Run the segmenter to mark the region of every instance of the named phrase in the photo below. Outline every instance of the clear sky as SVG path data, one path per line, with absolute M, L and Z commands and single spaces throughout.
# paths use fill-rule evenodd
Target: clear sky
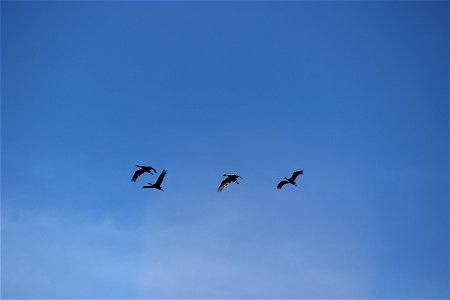
M 1 285 L 3 298 L 422 298 L 449 298 L 449 193 L 448 189 L 449 97 L 449 2 L 414 1 L 346 2 L 1 2 L 1 80 L 2 196 Z M 157 171 L 168 170 L 163 186 L 165 192 L 140 188 L 157 178 L 146 173 L 135 183 L 129 181 L 137 164 L 152 165 Z M 305 169 L 296 186 L 287 185 L 281 190 L 275 189 L 279 180 L 299 169 Z M 223 173 L 239 173 L 245 180 L 217 192 Z

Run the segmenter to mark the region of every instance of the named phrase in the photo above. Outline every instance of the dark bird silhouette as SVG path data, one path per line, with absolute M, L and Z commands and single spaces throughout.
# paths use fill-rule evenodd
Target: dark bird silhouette
M 154 184 L 150 183 L 147 184 L 149 185 L 143 186 L 144 190 L 146 188 L 155 188 L 159 190 L 164 191 L 161 187 L 161 184 L 167 172 L 166 170 L 163 170 L 159 176 L 157 180 Z
M 301 170 L 293 173 L 291 177 L 289 178 L 284 177 L 284 180 L 280 181 L 277 186 L 277 189 L 281 189 L 285 184 L 289 183 L 294 185 L 297 186 L 295 181 L 298 176 L 298 175 L 303 174 L 303 170 Z
M 232 182 L 237 182 L 235 183 L 239 184 L 238 179 L 239 178 L 244 179 L 240 176 L 235 174 L 225 174 L 222 176 L 226 176 L 226 177 L 221 183 L 218 189 L 219 192 L 221 192 L 228 184 Z
M 131 181 L 135 182 L 139 176 L 146 172 L 153 174 L 152 172 L 153 170 L 156 174 L 157 173 L 155 169 L 153 167 L 149 166 L 144 166 L 136 165 L 139 169 L 135 172 L 131 180 Z

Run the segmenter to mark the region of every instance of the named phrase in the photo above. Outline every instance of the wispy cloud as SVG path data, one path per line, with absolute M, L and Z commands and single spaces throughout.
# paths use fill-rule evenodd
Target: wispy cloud
M 141 267 L 139 278 L 139 297 L 174 298 L 282 298 L 367 297 L 371 295 L 373 282 L 372 277 L 373 264 L 366 258 L 372 254 L 367 246 L 367 253 L 361 253 L 359 249 L 349 249 L 346 241 L 331 248 L 329 243 L 323 241 L 321 237 L 295 235 L 291 230 L 287 236 L 270 226 L 261 227 L 259 217 L 243 211 L 227 211 L 222 205 L 210 209 L 210 216 L 148 232 L 149 236 L 145 245 L 146 258 Z M 362 261 L 367 262 L 357 267 L 356 264 Z
M 86 298 L 133 297 L 134 271 L 137 267 L 138 260 L 136 255 L 139 241 L 136 231 L 120 228 L 112 220 L 104 219 L 86 219 L 82 217 L 44 213 L 27 213 L 13 214 L 3 211 L 2 216 L 2 298 Z
M 41 212 L 14 214 L 3 210 L 2 271 L 2 297 L 7 298 L 240 298 L 246 297 L 271 298 L 358 296 L 364 297 L 370 290 L 370 280 L 364 276 L 366 270 L 358 270 L 347 267 L 338 256 L 329 255 L 337 250 L 326 249 L 310 241 L 294 237 L 289 240 L 278 238 L 273 231 L 260 236 L 251 224 L 256 219 L 239 211 L 229 211 L 224 214 L 218 212 L 224 207 L 210 207 L 211 215 L 196 219 L 187 219 L 181 222 L 158 224 L 147 222 L 135 227 L 127 227 L 109 218 L 89 219 L 81 216 L 52 214 Z

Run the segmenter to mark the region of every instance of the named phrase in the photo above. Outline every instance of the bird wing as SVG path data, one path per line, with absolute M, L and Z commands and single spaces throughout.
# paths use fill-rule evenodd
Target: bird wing
M 152 170 L 156 173 L 158 172 L 152 167 L 150 167 L 150 172 Z
M 151 173 L 152 169 L 156 174 L 156 171 L 153 167 L 149 166 L 141 166 L 144 171 L 147 172 Z
M 290 180 L 295 181 L 298 176 L 298 175 L 303 174 L 303 170 L 299 170 L 301 171 L 297 171 L 293 173 L 290 179 Z
M 167 172 L 166 170 L 163 170 L 159 176 L 155 184 L 153 185 L 160 186 Z
M 277 189 L 281 189 L 283 186 L 284 185 L 289 182 L 287 180 L 283 180 L 279 182 L 277 186 Z
M 228 177 L 222 181 L 218 189 L 219 192 L 221 192 L 231 181 L 229 177 Z
M 142 169 L 138 169 L 134 174 L 131 180 L 131 181 L 135 182 L 139 176 L 143 174 L 144 172 L 144 170 Z

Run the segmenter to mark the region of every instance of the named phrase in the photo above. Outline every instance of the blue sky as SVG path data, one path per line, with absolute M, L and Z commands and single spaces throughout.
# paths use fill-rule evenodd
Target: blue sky
M 1 2 L 2 133 L 1 274 L 2 298 L 442 298 L 449 298 L 448 86 L 449 2 L 305 2 Z M 165 192 L 141 189 L 142 185 L 157 178 L 146 173 L 135 184 L 130 181 L 136 163 L 169 170 L 163 185 Z M 221 193 L 216 192 L 223 173 L 234 172 L 245 178 L 240 185 L 231 184 Z M 299 169 L 305 169 L 297 187 L 275 188 L 279 180 Z

